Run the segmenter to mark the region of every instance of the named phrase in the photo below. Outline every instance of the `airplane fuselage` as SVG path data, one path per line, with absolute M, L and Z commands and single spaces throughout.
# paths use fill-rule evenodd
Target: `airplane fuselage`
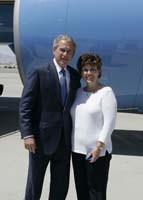
M 143 25 L 143 14 L 142 9 L 143 5 L 143 1 L 139 0 L 135 0 L 131 1 L 127 0 L 114 1 L 114 0 L 103 1 L 93 0 L 86 1 L 80 0 L 76 1 L 72 0 L 43 0 L 39 1 L 29 0 L 16 0 L 14 10 L 14 41 L 16 56 L 21 77 L 24 83 L 26 74 L 31 68 L 38 64 L 49 62 L 52 58 L 52 42 L 55 37 L 60 34 L 67 34 L 73 37 L 77 44 L 77 48 L 75 56 L 71 65 L 75 67 L 77 59 L 80 54 L 88 52 L 95 52 L 101 56 L 103 61 L 101 82 L 112 87 L 116 95 L 118 102 L 118 109 L 135 108 L 143 108 Z

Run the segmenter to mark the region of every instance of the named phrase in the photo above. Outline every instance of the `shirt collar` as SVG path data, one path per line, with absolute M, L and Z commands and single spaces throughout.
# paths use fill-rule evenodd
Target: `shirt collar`
M 58 64 L 55 59 L 54 57 L 53 61 L 56 67 L 57 72 L 59 73 L 62 69 Z M 64 71 L 67 71 L 67 67 L 63 68 L 66 70 Z

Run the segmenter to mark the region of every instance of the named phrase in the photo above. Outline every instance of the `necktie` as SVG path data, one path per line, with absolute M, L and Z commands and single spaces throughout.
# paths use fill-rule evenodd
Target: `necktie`
M 61 75 L 60 80 L 61 90 L 62 104 L 64 106 L 66 100 L 67 94 L 67 86 L 65 73 L 66 73 L 64 69 L 63 68 L 60 72 Z

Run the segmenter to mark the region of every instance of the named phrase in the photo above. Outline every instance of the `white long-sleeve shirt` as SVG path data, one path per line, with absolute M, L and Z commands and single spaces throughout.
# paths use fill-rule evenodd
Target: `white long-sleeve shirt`
M 92 151 L 96 146 L 97 142 L 98 141 L 102 142 L 105 144 L 100 154 L 100 156 L 104 156 L 106 151 L 106 150 L 110 153 L 112 152 L 112 148 L 111 135 L 114 129 L 115 125 L 116 116 L 117 110 L 117 104 L 115 96 L 111 88 L 106 86 L 101 89 L 100 89 L 94 93 L 84 91 L 83 88 L 78 89 L 75 101 L 72 106 L 71 109 L 71 113 L 73 125 L 72 134 L 72 151 L 78 153 L 85 154 L 85 155 Z

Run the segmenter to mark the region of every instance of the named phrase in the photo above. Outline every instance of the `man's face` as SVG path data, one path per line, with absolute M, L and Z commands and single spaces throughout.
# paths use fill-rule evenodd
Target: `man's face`
M 53 53 L 56 61 L 61 68 L 63 68 L 67 66 L 70 62 L 73 56 L 74 48 L 72 43 L 70 42 L 65 41 L 67 40 L 61 40 L 60 42 L 59 40 L 58 46 L 57 48 L 53 50 Z

